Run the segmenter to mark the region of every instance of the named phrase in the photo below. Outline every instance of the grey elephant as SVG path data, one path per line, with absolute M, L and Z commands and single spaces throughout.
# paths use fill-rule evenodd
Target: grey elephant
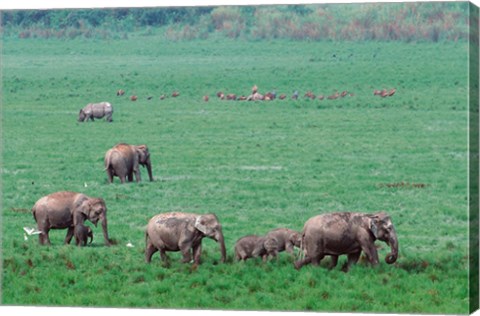
M 139 167 L 140 165 L 147 168 L 150 181 L 153 181 L 151 160 L 150 159 L 150 153 L 147 145 L 131 145 L 123 143 L 119 143 L 107 151 L 104 160 L 105 170 L 106 170 L 109 183 L 113 183 L 113 177 L 115 176 L 119 177 L 121 183 L 129 182 L 133 182 L 133 176 L 134 174 L 137 182 L 141 181 L 141 176 Z
M 193 260 L 196 265 L 200 264 L 200 260 L 202 247 L 202 239 L 207 237 L 217 241 L 220 246 L 221 258 L 221 262 L 225 262 L 226 258 L 226 252 L 222 227 L 215 214 L 199 214 L 176 212 L 159 214 L 151 218 L 147 226 L 146 235 L 146 240 L 145 259 L 147 263 L 151 263 L 151 257 L 155 252 L 160 251 L 160 255 L 162 260 L 167 264 L 168 258 L 165 252 L 170 251 L 181 251 L 183 256 L 182 262 L 186 263 L 191 261 L 193 252 Z
M 271 236 L 266 236 L 248 235 L 241 238 L 236 242 L 235 247 L 235 256 L 237 260 L 241 261 L 241 260 L 245 261 L 250 258 L 262 257 L 264 262 L 268 260 L 268 256 L 276 257 L 278 253 L 278 241 L 275 237 Z
M 85 122 L 89 120 L 94 121 L 95 118 L 99 119 L 105 117 L 106 122 L 112 122 L 113 106 L 108 102 L 101 102 L 99 103 L 89 103 L 83 108 L 79 111 L 78 122 Z
M 81 193 L 66 191 L 60 191 L 45 196 L 39 199 L 34 205 L 32 209 L 33 216 L 37 224 L 39 235 L 39 240 L 40 244 L 51 244 L 49 237 L 49 231 L 52 229 L 67 229 L 67 234 L 65 240 L 66 245 L 70 242 L 74 234 L 74 228 L 78 225 L 83 225 L 86 220 L 88 220 L 97 226 L 98 221 L 101 221 L 105 244 L 110 246 L 111 242 L 108 236 L 107 225 L 107 209 L 103 198 L 93 198 Z
M 74 227 L 74 231 L 75 241 L 77 246 L 86 246 L 88 241 L 88 238 L 90 238 L 90 245 L 93 241 L 93 233 L 92 229 L 88 226 L 83 224 L 78 224 Z
M 326 254 L 332 257 L 330 268 L 334 268 L 337 263 L 339 255 L 347 255 L 348 259 L 343 268 L 347 272 L 351 265 L 357 262 L 362 251 L 363 251 L 371 264 L 376 266 L 379 262 L 378 255 L 375 243 L 376 239 L 386 242 L 391 248 L 391 252 L 386 256 L 385 260 L 387 264 L 393 264 L 398 259 L 398 241 L 396 232 L 390 216 L 383 212 L 372 214 L 348 212 L 340 212 L 319 215 L 311 218 L 305 223 L 302 235 L 302 247 L 305 257 L 301 260 L 295 262 L 296 270 L 307 264 L 311 263 L 317 266 Z
M 277 228 L 267 233 L 266 237 L 271 237 L 276 239 L 278 243 L 277 247 L 277 251 L 280 252 L 285 251 L 290 254 L 294 255 L 294 247 L 300 248 L 301 244 L 302 236 L 300 232 L 286 228 Z

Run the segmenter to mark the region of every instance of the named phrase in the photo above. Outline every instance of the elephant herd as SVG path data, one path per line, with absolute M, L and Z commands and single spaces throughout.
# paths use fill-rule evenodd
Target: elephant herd
M 274 229 L 264 236 L 248 235 L 238 239 L 234 247 L 235 257 L 238 261 L 259 257 L 266 261 L 269 256 L 276 258 L 279 252 L 285 251 L 293 255 L 295 246 L 300 248 L 301 258 L 293 263 L 296 269 L 308 264 L 319 265 L 320 261 L 327 255 L 332 258 L 330 268 L 335 268 L 339 255 L 347 255 L 348 259 L 342 269 L 346 271 L 359 260 L 362 251 L 372 265 L 377 265 L 379 261 L 375 240 L 381 240 L 391 247 L 391 252 L 384 258 L 387 264 L 393 264 L 398 258 L 398 239 L 390 216 L 384 212 L 373 214 L 346 212 L 319 214 L 306 221 L 302 233 L 286 228 Z M 159 251 L 161 259 L 167 264 L 168 260 L 166 252 L 182 252 L 182 263 L 192 262 L 196 265 L 200 264 L 202 248 L 202 239 L 206 237 L 214 240 L 219 244 L 222 262 L 226 261 L 227 256 L 222 226 L 215 214 L 198 214 L 178 212 L 170 212 L 156 215 L 149 220 L 145 233 L 145 262 L 150 263 L 154 253 Z M 107 228 L 107 210 L 105 202 L 102 198 L 93 198 L 81 193 L 63 191 L 50 194 L 39 199 L 32 208 L 33 217 L 37 223 L 40 244 L 50 244 L 49 233 L 50 229 L 68 229 L 64 242 L 68 244 L 75 235 L 77 246 L 85 246 L 89 237 L 93 240 L 93 232 L 84 222 L 88 220 L 96 226 L 101 221 L 105 245 L 111 246 Z
M 343 267 L 344 272 L 358 261 L 362 251 L 372 265 L 377 265 L 379 261 L 375 240 L 381 240 L 391 247 L 391 251 L 385 258 L 386 264 L 393 264 L 398 259 L 398 241 L 395 229 L 390 216 L 384 212 L 372 214 L 353 212 L 334 212 L 314 216 L 307 220 L 301 232 L 285 228 L 278 228 L 270 231 L 265 236 L 247 235 L 237 240 L 234 247 L 235 259 L 239 261 L 259 257 L 266 261 L 271 257 L 276 258 L 279 252 L 286 251 L 293 256 L 295 247 L 300 248 L 300 256 L 294 263 L 294 268 L 299 269 L 308 264 L 318 265 L 325 256 L 331 256 L 330 269 L 337 265 L 339 255 L 347 255 L 347 261 Z M 216 214 L 199 214 L 175 212 L 157 214 L 148 221 L 145 233 L 145 262 L 150 263 L 154 253 L 159 252 L 163 262 L 168 263 L 167 252 L 181 252 L 183 263 L 192 262 L 196 265 L 200 264 L 202 248 L 202 239 L 206 237 L 214 240 L 219 244 L 222 262 L 226 261 L 227 255 L 222 226 Z M 87 220 L 95 225 L 101 221 L 105 246 L 112 246 L 107 227 L 107 209 L 105 201 L 101 198 L 93 198 L 81 193 L 62 191 L 43 196 L 32 207 L 33 216 L 37 224 L 40 245 L 50 245 L 49 233 L 50 229 L 68 229 L 64 243 L 69 244 L 74 236 L 76 245 L 85 247 L 89 238 L 92 243 L 93 233 L 90 227 L 84 224 Z M 153 181 L 152 169 L 149 151 L 147 145 L 133 145 L 121 143 L 106 151 L 104 164 L 109 184 L 116 175 L 122 183 L 133 181 L 134 175 L 137 182 L 141 181 L 139 166 L 146 167 L 150 181 Z M 105 117 L 108 122 L 112 120 L 113 107 L 107 102 L 89 104 L 79 112 L 79 121 Z

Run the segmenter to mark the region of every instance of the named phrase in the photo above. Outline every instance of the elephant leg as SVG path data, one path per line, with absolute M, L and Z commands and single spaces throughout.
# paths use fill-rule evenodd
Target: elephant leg
M 154 253 L 158 251 L 158 250 L 153 244 L 149 243 L 148 243 L 145 250 L 145 261 L 148 263 L 152 262 L 151 261 L 151 259 Z
M 181 262 L 184 263 L 188 263 L 192 261 L 192 257 L 190 249 L 185 249 L 187 250 L 182 251 L 183 258 Z
M 111 183 L 113 182 L 113 178 L 114 174 L 113 175 L 113 170 L 107 169 L 107 172 L 108 182 Z
M 139 167 L 138 167 L 134 170 L 136 182 L 140 182 L 141 180 L 141 176 Z M 132 182 L 133 180 L 133 174 L 132 176 Z
M 74 227 L 68 227 L 67 233 L 64 241 L 65 244 L 70 244 L 72 238 L 74 234 Z
M 161 259 L 164 263 L 168 265 L 169 261 L 169 259 L 166 253 L 166 250 L 164 249 L 160 249 L 160 253 Z
M 294 255 L 294 246 L 292 244 L 288 244 L 285 248 L 285 251 L 291 255 Z
M 191 242 L 181 242 L 179 247 L 181 252 L 183 256 L 182 263 L 187 263 L 191 262 L 192 258 L 191 251 L 192 247 Z
M 319 254 L 317 255 L 312 257 L 312 265 L 317 266 L 321 263 L 320 262 L 324 257 L 324 255 L 323 254 Z
M 201 244 L 197 245 L 199 246 L 193 247 L 193 253 L 194 263 L 196 264 L 200 264 L 200 260 L 202 248 L 202 246 Z
M 372 245 L 367 245 L 363 246 L 362 244 L 362 249 L 367 257 L 369 261 L 373 266 L 378 265 L 379 261 L 378 257 L 378 253 L 374 244 L 370 244 Z
M 43 230 L 42 233 L 39 234 L 39 243 L 42 245 L 51 245 L 51 244 L 48 233 L 48 228 L 47 230 Z
M 348 272 L 349 269 L 352 265 L 357 263 L 360 257 L 361 251 L 358 252 L 349 254 L 348 255 L 348 259 L 346 263 L 342 266 L 342 271 L 344 272 Z
M 336 267 L 336 266 L 338 262 L 338 256 L 334 255 L 331 255 L 331 262 L 329 266 L 329 268 L 330 270 Z
M 124 175 L 119 175 L 120 182 L 123 184 L 126 182 L 126 176 Z

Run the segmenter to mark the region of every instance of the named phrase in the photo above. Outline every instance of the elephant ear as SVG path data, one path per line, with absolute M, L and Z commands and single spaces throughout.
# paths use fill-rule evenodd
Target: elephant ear
M 370 219 L 370 230 L 376 239 L 378 238 L 378 230 L 379 218 L 376 216 L 371 216 Z
M 78 203 L 75 212 L 74 210 L 73 219 L 74 225 L 81 223 L 83 224 L 85 221 L 89 216 L 91 208 L 91 204 L 90 204 L 89 200 L 83 200 L 82 202 Z
M 204 234 L 207 235 L 207 228 L 202 217 L 203 216 L 198 216 L 195 221 L 194 227 Z
M 149 157 L 150 154 L 146 145 L 140 145 L 135 148 L 135 149 L 139 159 L 139 163 L 143 163 L 146 162 Z

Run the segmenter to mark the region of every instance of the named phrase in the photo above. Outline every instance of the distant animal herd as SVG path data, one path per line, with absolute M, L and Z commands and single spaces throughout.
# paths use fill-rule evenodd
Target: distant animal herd
M 257 85 L 254 85 L 251 90 L 251 94 L 247 95 L 244 94 L 240 95 L 233 93 L 226 93 L 219 91 L 215 94 L 217 98 L 221 100 L 240 101 L 272 101 L 276 99 L 283 100 L 287 99 L 287 95 L 283 92 L 277 96 L 277 92 L 274 90 L 267 92 L 263 94 L 258 91 Z M 314 100 L 316 99 L 321 100 L 327 99 L 328 100 L 333 100 L 346 97 L 353 97 L 355 94 L 346 90 L 340 92 L 337 90 L 333 93 L 328 95 L 322 94 L 315 95 L 310 89 L 302 97 Z M 374 90 L 373 95 L 379 96 L 383 98 L 393 96 L 397 92 L 395 88 L 390 89 Z M 295 100 L 299 99 L 299 93 L 296 89 L 290 97 L 290 99 Z M 122 89 L 117 90 L 117 96 L 124 96 L 126 92 Z M 130 101 L 138 101 L 138 95 L 130 95 Z M 172 91 L 171 97 L 176 97 L 180 96 L 179 91 Z M 210 96 L 205 94 L 202 98 L 206 103 L 210 100 Z M 162 94 L 158 99 L 163 100 L 167 98 L 167 94 Z M 154 96 L 147 96 L 146 100 L 152 100 Z
M 247 95 L 239 95 L 232 93 L 225 93 L 219 90 L 216 94 L 216 97 L 221 100 L 234 101 L 272 101 L 277 99 L 282 100 L 287 99 L 287 95 L 283 92 L 277 96 L 277 92 L 274 90 L 267 92 L 263 94 L 258 91 L 257 85 L 254 85 L 251 90 L 251 94 Z M 106 121 L 111 122 L 112 120 L 113 108 L 110 102 L 101 102 L 99 103 L 90 103 L 80 110 L 78 121 L 83 122 L 97 118 L 101 118 L 105 117 Z M 303 98 L 314 100 L 316 99 L 321 100 L 334 100 L 336 99 L 355 96 L 355 94 L 344 89 L 342 92 L 336 91 L 332 94 L 327 95 L 323 94 L 315 94 L 310 90 L 305 92 Z M 390 89 L 374 90 L 372 95 L 384 98 L 393 96 L 396 92 L 395 88 Z M 298 90 L 295 90 L 289 99 L 298 100 L 299 96 Z M 119 89 L 116 93 L 117 96 L 123 96 L 127 93 L 123 89 Z M 169 95 L 174 98 L 175 98 L 180 96 L 180 92 L 175 90 Z M 138 100 L 138 95 L 132 95 L 128 98 L 133 102 Z M 202 98 L 204 102 L 209 102 L 210 96 L 205 94 Z M 167 98 L 168 94 L 162 94 L 158 99 L 163 100 Z M 152 100 L 153 96 L 150 95 L 145 98 L 148 100 Z

